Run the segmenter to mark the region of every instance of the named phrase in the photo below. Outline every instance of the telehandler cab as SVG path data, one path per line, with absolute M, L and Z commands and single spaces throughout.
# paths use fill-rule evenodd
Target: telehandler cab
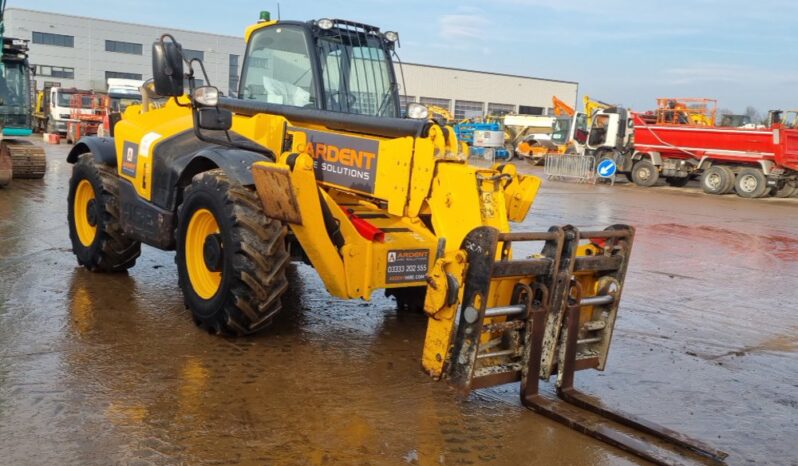
M 175 249 L 179 283 L 197 326 L 214 333 L 244 335 L 263 329 L 281 309 L 281 296 L 289 286 L 285 271 L 290 260 L 304 261 L 315 268 L 330 294 L 341 299 L 368 299 L 376 289 L 386 289 L 402 307 L 421 307 L 430 318 L 422 358 L 423 369 L 435 378 L 444 378 L 463 391 L 521 380 L 523 404 L 644 457 L 658 459 L 634 437 L 608 434 L 606 423 L 586 423 L 562 413 L 561 404 L 538 395 L 538 381 L 556 373 L 561 396 L 596 409 L 572 388 L 574 370 L 604 369 L 634 235 L 633 228 L 617 224 L 601 231 L 581 231 L 569 225 L 535 233 L 510 232 L 509 222 L 523 222 L 540 185 L 539 179 L 519 174 L 511 163 L 484 168 L 470 166 L 459 151 L 454 130 L 429 118 L 423 105 L 410 104 L 403 119 L 392 57 L 399 36 L 362 23 L 325 19 L 307 22 L 273 21 L 266 18 L 245 30 L 247 46 L 237 99 L 222 95 L 215 87 L 195 85 L 194 70 L 205 71 L 199 59 L 185 60 L 180 45 L 168 34 L 153 44 L 153 80 L 142 88 L 142 104 L 129 106 L 114 129 L 114 138 L 84 137 L 67 158 L 74 165 L 68 200 L 70 238 L 79 263 L 94 272 L 124 271 L 134 265 L 142 242 L 164 250 Z M 707 456 L 722 454 L 652 424 L 633 424 Z M 512 245 L 523 242 L 539 244 L 538 252 L 527 258 L 513 257 Z M 155 96 L 171 99 L 157 110 L 149 104 Z

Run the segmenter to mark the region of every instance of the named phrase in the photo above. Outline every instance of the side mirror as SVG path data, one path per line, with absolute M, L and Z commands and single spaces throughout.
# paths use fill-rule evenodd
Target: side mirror
M 197 109 L 197 113 L 198 117 L 197 124 L 200 129 L 211 130 L 217 130 L 224 131 L 229 130 L 232 126 L 232 111 L 221 109 L 214 107 L 205 107 Z
M 153 80 L 156 93 L 161 96 L 168 97 L 175 97 L 183 95 L 183 84 L 184 74 L 183 69 L 182 50 L 180 45 L 174 42 L 160 41 L 155 41 L 152 47 L 152 56 Z

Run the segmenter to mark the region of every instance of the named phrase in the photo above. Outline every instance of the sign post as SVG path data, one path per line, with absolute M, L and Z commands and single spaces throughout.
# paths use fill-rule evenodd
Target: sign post
M 614 185 L 615 177 L 616 172 L 617 174 L 617 165 L 615 161 L 611 158 L 602 158 L 596 166 L 596 170 L 599 177 L 603 179 L 611 179 L 611 184 Z

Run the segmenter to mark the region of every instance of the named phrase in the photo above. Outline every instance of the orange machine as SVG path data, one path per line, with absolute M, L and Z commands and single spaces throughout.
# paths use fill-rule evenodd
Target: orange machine
M 709 126 L 715 126 L 717 107 L 717 100 L 705 98 L 657 98 L 657 108 L 654 114 L 641 115 L 647 123 Z
M 555 116 L 573 116 L 576 110 L 555 96 L 552 96 L 553 110 Z
M 66 138 L 68 143 L 74 143 L 84 136 L 97 134 L 99 128 L 107 119 L 110 107 L 110 100 L 107 95 L 91 93 L 76 93 L 71 96 L 70 103 L 70 119 L 67 123 L 67 133 Z

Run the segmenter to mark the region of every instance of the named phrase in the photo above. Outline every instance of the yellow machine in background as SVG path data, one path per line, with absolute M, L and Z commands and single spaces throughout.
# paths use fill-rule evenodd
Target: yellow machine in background
M 600 110 L 604 110 L 613 107 L 613 105 L 609 104 L 596 100 L 591 99 L 589 96 L 585 95 L 583 98 L 583 112 L 587 118 L 587 128 L 592 127 L 592 118 L 595 113 Z
M 195 322 L 208 332 L 239 335 L 262 330 L 281 309 L 281 296 L 289 285 L 285 270 L 290 259 L 312 264 L 330 294 L 341 299 L 368 299 L 380 288 L 395 297 L 400 308 L 424 310 L 429 320 L 421 361 L 424 370 L 435 378 L 444 378 L 462 392 L 520 380 L 524 405 L 556 418 L 560 410 L 538 394 L 538 381 L 556 373 L 563 396 L 573 393 L 573 373 L 579 369 L 604 369 L 635 232 L 629 226 L 615 225 L 599 231 L 581 231 L 571 226 L 553 227 L 543 232 L 511 232 L 510 223 L 524 221 L 540 186 L 539 178 L 520 174 L 509 162 L 484 169 L 465 162 L 454 129 L 431 118 L 423 105 L 410 104 L 402 119 L 391 55 L 399 35 L 360 23 L 327 19 L 305 22 L 271 21 L 266 14 L 245 32 L 247 46 L 238 98 L 223 97 L 214 86 L 195 87 L 196 60 L 183 61 L 181 46 L 167 34 L 153 45 L 154 94 L 171 99 L 160 109 L 150 109 L 146 95 L 141 106 L 129 106 L 115 129 L 115 139 L 84 138 L 67 156 L 74 165 L 69 192 L 70 238 L 79 263 L 94 271 L 124 270 L 134 265 L 142 242 L 165 250 L 176 249 L 179 284 Z M 524 253 L 514 254 L 516 244 L 525 244 Z

